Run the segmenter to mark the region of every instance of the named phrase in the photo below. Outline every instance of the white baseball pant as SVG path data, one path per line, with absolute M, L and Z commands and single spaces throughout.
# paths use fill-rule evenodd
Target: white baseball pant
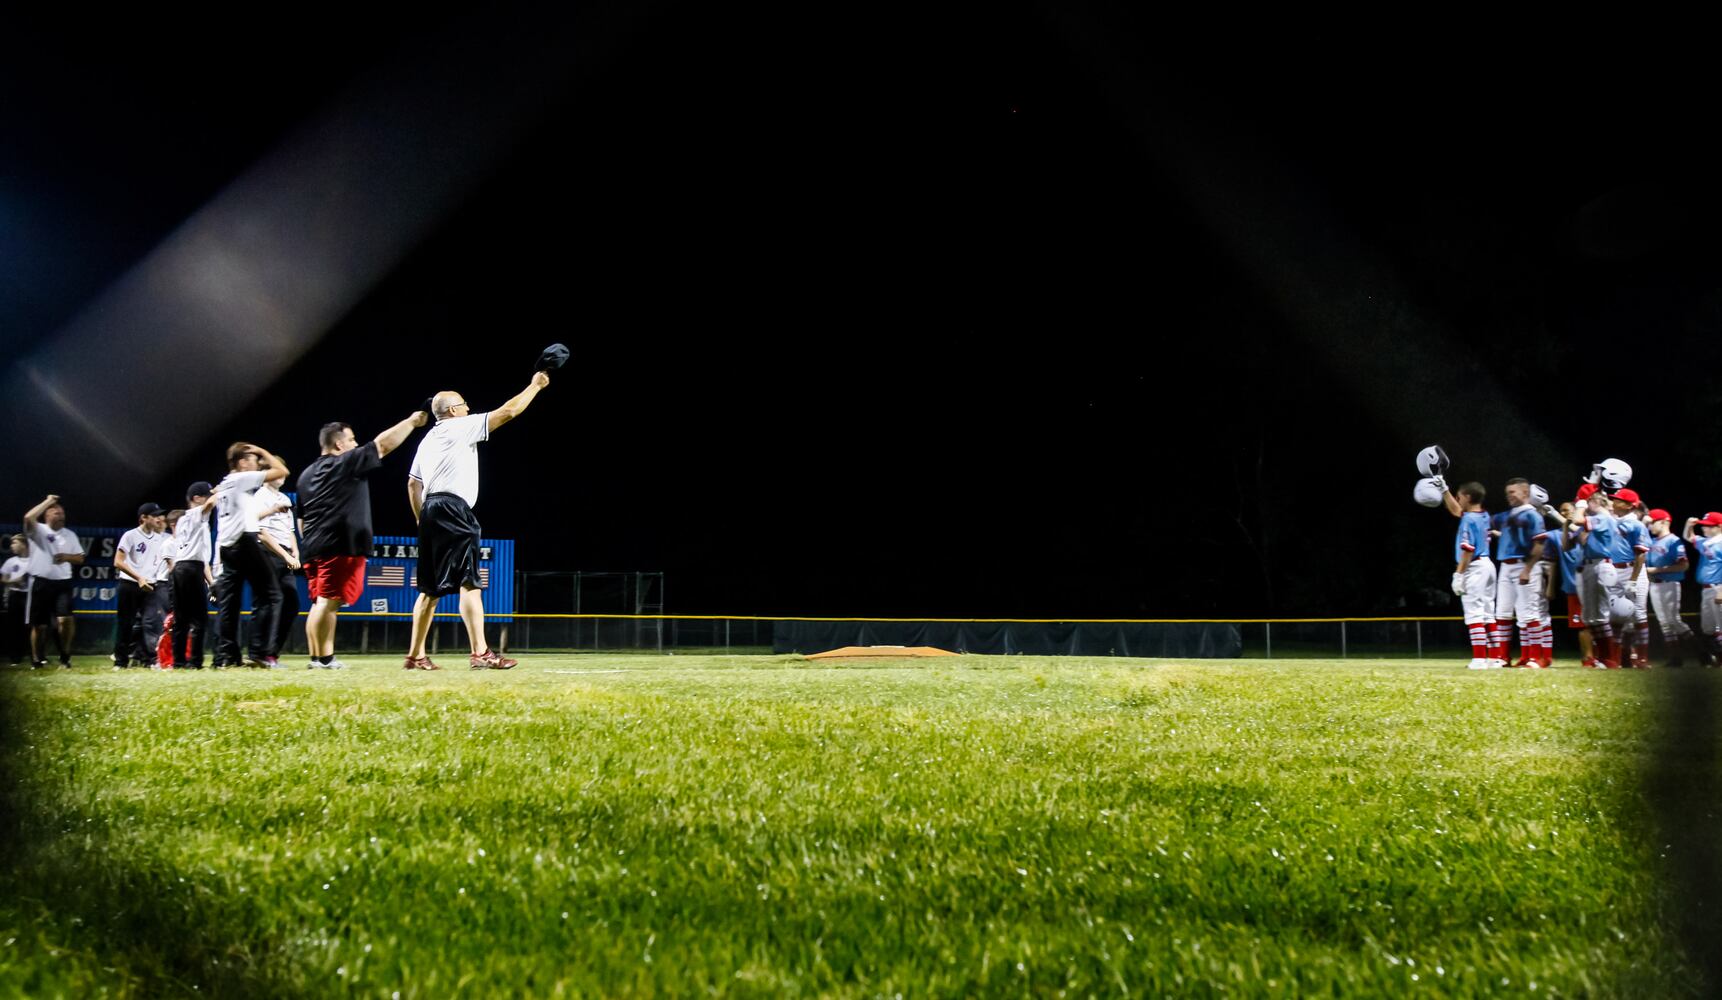
M 1609 560 L 1593 560 L 1585 563 L 1580 576 L 1580 594 L 1586 623 L 1595 626 L 1608 625 L 1610 618 L 1610 600 L 1616 596 L 1625 596 L 1625 586 L 1618 569 Z
M 1674 642 L 1691 632 L 1680 616 L 1682 583 L 1678 581 L 1659 582 L 1650 583 L 1650 605 L 1665 641 Z
M 1701 589 L 1700 608 L 1700 630 L 1703 634 L 1712 636 L 1722 634 L 1722 610 L 1715 602 L 1717 585 L 1706 585 Z
M 1486 557 L 1472 559 L 1463 576 L 1466 593 L 1460 597 L 1465 623 L 1469 625 L 1482 624 L 1492 624 L 1496 601 L 1497 585 L 1496 569 L 1492 561 Z
M 1528 582 L 1520 582 L 1525 566 L 1521 563 L 1503 565 L 1497 584 L 1496 618 L 1514 617 L 1521 630 L 1531 622 L 1547 623 L 1549 611 L 1546 587 L 1550 564 L 1543 560 L 1532 565 Z M 1512 596 L 1504 600 L 1498 595 L 1503 591 L 1510 591 Z

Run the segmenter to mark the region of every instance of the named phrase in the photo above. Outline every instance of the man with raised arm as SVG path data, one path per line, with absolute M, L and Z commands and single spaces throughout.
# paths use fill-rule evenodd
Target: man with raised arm
M 517 664 L 488 648 L 484 633 L 484 618 L 478 572 L 481 528 L 473 512 L 479 486 L 477 448 L 495 430 L 522 414 L 550 379 L 540 371 L 523 391 L 490 413 L 472 413 L 460 393 L 441 391 L 430 402 L 437 423 L 420 442 L 409 473 L 408 498 L 419 525 L 417 584 L 420 592 L 414 607 L 411 646 L 403 665 L 405 669 L 438 670 L 426 654 L 426 643 L 438 598 L 458 592 L 460 613 L 469 637 L 471 669 L 509 669 Z
M 297 480 L 303 558 L 311 607 L 307 615 L 306 630 L 311 669 L 342 669 L 345 665 L 335 657 L 335 633 L 340 607 L 357 602 L 363 590 L 366 559 L 374 545 L 368 476 L 381 467 L 382 459 L 401 446 L 414 430 L 427 424 L 430 415 L 422 409 L 392 426 L 371 441 L 360 446 L 349 424 L 331 421 L 319 430 L 320 457 L 308 465 Z

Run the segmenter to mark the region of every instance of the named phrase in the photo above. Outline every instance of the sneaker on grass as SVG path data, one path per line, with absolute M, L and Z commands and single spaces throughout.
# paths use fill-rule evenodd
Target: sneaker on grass
M 493 650 L 487 649 L 483 653 L 468 656 L 470 668 L 475 670 L 484 669 L 504 670 L 510 669 L 517 665 L 518 660 L 505 658 Z

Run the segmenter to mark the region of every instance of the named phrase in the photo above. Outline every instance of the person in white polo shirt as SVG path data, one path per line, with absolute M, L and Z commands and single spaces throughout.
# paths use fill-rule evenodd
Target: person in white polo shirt
M 42 650 L 46 639 L 51 634 L 58 651 L 61 666 L 70 669 L 75 627 L 72 611 L 73 567 L 83 565 L 85 558 L 82 544 L 77 535 L 65 527 L 65 509 L 58 495 L 51 494 L 24 515 L 23 521 L 29 552 L 30 591 L 27 600 L 27 617 L 31 628 L 32 667 L 44 667 L 48 664 Z
M 260 530 L 259 539 L 266 549 L 267 564 L 276 577 L 282 600 L 270 646 L 270 655 L 278 659 L 301 609 L 295 576 L 301 565 L 292 501 L 272 483 L 267 483 L 254 494 Z
M 278 581 L 259 538 L 260 529 L 255 494 L 264 484 L 283 481 L 289 472 L 285 463 L 264 448 L 244 442 L 236 442 L 227 449 L 229 473 L 216 487 L 217 543 L 220 548 L 221 572 L 217 662 L 268 668 L 278 667 L 270 647 L 275 638 L 277 617 L 282 599 Z M 252 605 L 248 635 L 248 653 L 242 661 L 239 644 L 239 621 L 245 585 L 252 588 Z
M 117 609 L 114 645 L 111 658 L 116 669 L 132 666 L 152 667 L 166 609 L 166 589 L 156 587 L 165 559 L 165 546 L 170 542 L 165 530 L 165 516 L 161 507 L 153 502 L 138 507 L 138 525 L 122 535 L 116 546 L 113 565 L 117 594 Z
M 213 579 L 213 560 L 209 518 L 215 506 L 212 499 L 213 487 L 206 481 L 198 481 L 187 488 L 187 508 L 174 530 L 174 560 L 171 577 L 175 618 L 172 637 L 173 667 L 199 669 L 204 667 L 203 650 L 208 614 L 209 586 Z
M 403 668 L 425 670 L 439 669 L 426 654 L 426 643 L 438 598 L 458 592 L 460 613 L 469 637 L 471 669 L 509 669 L 517 663 L 489 649 L 484 633 L 484 616 L 478 570 L 481 528 L 473 512 L 479 492 L 477 445 L 489 439 L 490 433 L 523 413 L 550 379 L 540 371 L 522 392 L 491 412 L 474 414 L 458 392 L 444 390 L 431 399 L 431 409 L 437 423 L 420 442 L 413 460 L 408 481 L 409 502 L 419 526 L 417 577 L 419 595 L 414 605 L 412 642 Z
M 0 600 L 3 604 L 3 616 L 0 620 L 0 643 L 11 666 L 20 666 L 28 646 L 28 627 L 25 616 L 29 582 L 28 542 L 23 534 L 7 536 L 10 556 L 0 567 Z

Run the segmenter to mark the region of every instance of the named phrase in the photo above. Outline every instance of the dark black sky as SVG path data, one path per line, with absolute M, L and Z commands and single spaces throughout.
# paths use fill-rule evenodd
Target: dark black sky
M 1722 325 L 1707 58 L 1667 29 L 1454 23 L 1364 31 L 1306 22 L 1197 24 L 1063 5 L 1005 5 L 977 14 L 767 13 L 665 3 L 638 17 L 585 12 L 569 25 L 502 17 L 416 24 L 289 21 L 225 40 L 196 24 L 27 29 L 0 74 L 0 333 L 9 363 L 27 355 L 249 166 L 393 63 L 422 49 L 450 67 L 512 45 L 560 71 L 531 127 L 433 231 L 286 373 L 155 480 L 117 474 L 107 495 L 70 497 L 76 523 L 107 520 L 217 473 L 227 441 L 252 437 L 302 466 L 327 418 L 373 434 L 436 388 L 459 388 L 481 409 L 516 391 L 544 342 L 566 340 L 576 358 L 530 412 L 486 447 L 480 515 L 490 535 L 517 538 L 526 567 L 665 570 L 673 612 L 943 615 L 1372 612 L 1444 576 L 1452 522 L 1409 503 L 1415 449 L 1441 440 L 1465 477 L 1531 476 L 1560 491 L 1607 454 L 1633 461 L 1648 500 L 1688 513 L 1718 507 L 1719 399 L 1704 371 Z M 403 455 L 375 483 L 378 529 L 407 531 Z M 153 380 L 137 418 L 197 388 L 183 368 Z M 4 477 L 0 501 L 20 511 L 53 485 Z M 137 342 L 91 364 L 127 364 L 152 350 Z

